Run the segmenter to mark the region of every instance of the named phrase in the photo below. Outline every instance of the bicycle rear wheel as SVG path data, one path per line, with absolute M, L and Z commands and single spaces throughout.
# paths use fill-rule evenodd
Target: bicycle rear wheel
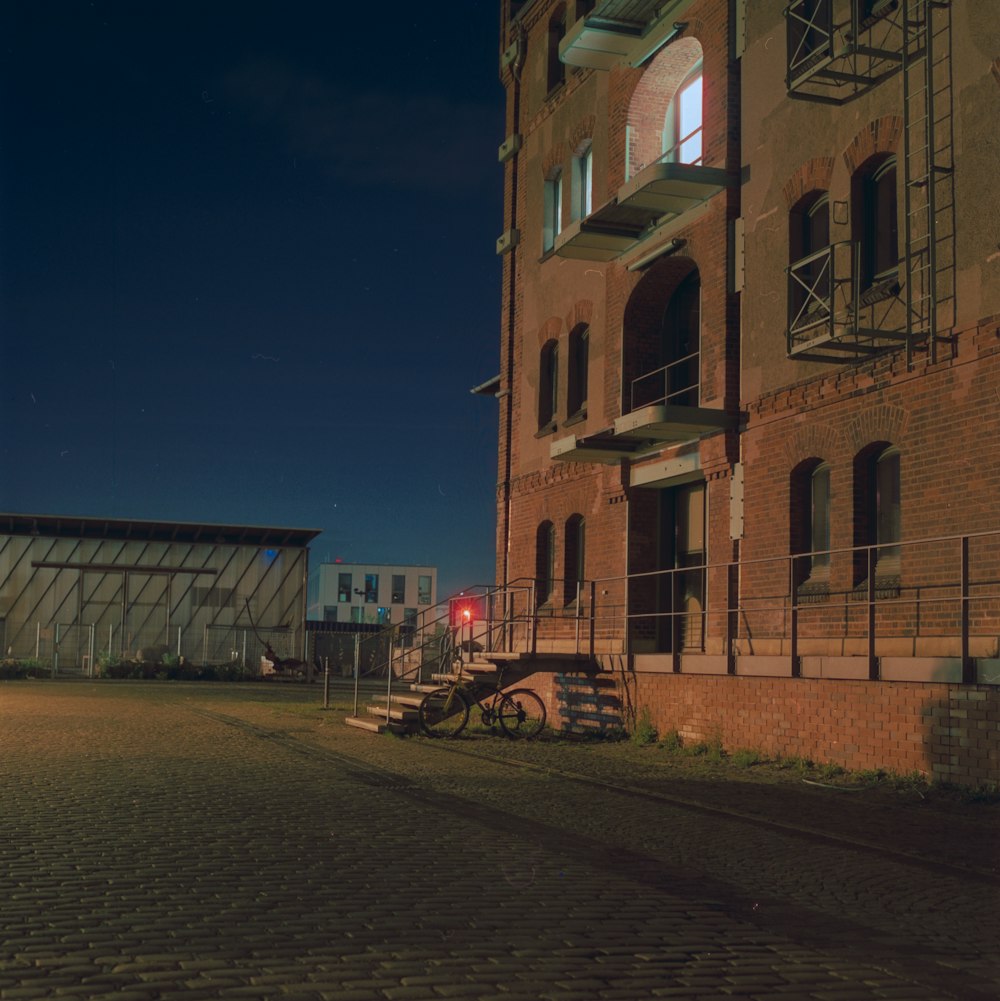
M 464 695 L 456 688 L 442 687 L 427 694 L 419 705 L 418 716 L 421 729 L 427 736 L 452 738 L 458 736 L 466 726 L 469 718 L 469 705 Z
M 527 689 L 519 689 L 504 694 L 498 712 L 499 721 L 502 729 L 507 736 L 516 739 L 530 739 L 538 735 L 546 724 L 546 710 L 543 702 L 535 693 Z

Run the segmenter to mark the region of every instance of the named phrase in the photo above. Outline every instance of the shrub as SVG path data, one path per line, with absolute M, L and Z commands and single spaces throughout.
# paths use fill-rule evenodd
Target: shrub
M 644 707 L 640 712 L 631 736 L 632 742 L 638 746 L 647 746 L 656 742 L 658 737 L 657 731 L 652 722 L 651 716 L 648 708 Z
M 681 736 L 677 730 L 671 730 L 666 733 L 661 740 L 660 745 L 662 749 L 670 753 L 679 753 L 683 748 L 683 741 Z
M 749 768 L 767 761 L 766 755 L 761 750 L 750 748 L 742 748 L 734 751 L 731 756 L 731 760 L 736 767 L 743 768 Z
M 35 658 L 8 658 L 0 660 L 0 680 L 13 680 L 44 677 L 48 670 L 48 666 L 40 660 Z

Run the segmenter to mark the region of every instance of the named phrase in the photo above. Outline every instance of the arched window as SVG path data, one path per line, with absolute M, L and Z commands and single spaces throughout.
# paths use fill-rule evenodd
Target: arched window
M 552 598 L 554 583 L 555 531 L 552 521 L 544 521 L 538 527 L 536 534 L 536 605 L 546 604 Z
M 793 471 L 790 495 L 791 509 L 790 513 L 791 543 L 790 547 L 792 554 L 805 554 L 794 563 L 796 584 L 808 581 L 818 584 L 828 582 L 830 569 L 830 465 L 819 459 L 811 459 L 801 464 Z
M 684 406 L 698 406 L 700 397 L 700 330 L 701 296 L 700 275 L 695 269 L 679 285 L 671 297 L 664 313 L 661 331 L 662 357 L 664 361 L 665 395 L 664 401 L 668 404 Z
M 562 174 L 561 170 L 557 170 L 544 181 L 543 230 L 543 252 L 547 253 L 553 249 L 556 238 L 562 230 L 562 209 L 563 193 Z
M 553 14 L 549 21 L 547 41 L 547 91 L 550 93 L 563 83 L 565 79 L 565 65 L 559 57 L 559 47 L 566 31 L 566 11 L 564 6 L 560 6 Z
M 593 150 L 592 143 L 589 139 L 580 149 L 573 161 L 572 194 L 572 220 L 582 219 L 590 215 L 593 209 Z
M 897 585 L 900 570 L 901 504 L 900 450 L 887 442 L 871 444 L 856 456 L 854 464 L 854 496 L 855 506 L 854 535 L 855 545 L 861 547 L 878 546 L 873 558 L 876 576 L 881 589 L 888 585 Z M 869 551 L 859 547 L 855 560 L 855 583 L 867 580 L 869 563 Z
M 703 154 L 703 82 L 702 63 L 700 58 L 689 71 L 678 87 L 667 108 L 665 119 L 662 145 L 665 160 L 684 164 L 697 164 L 702 162 Z
M 585 324 L 580 324 L 570 332 L 568 343 L 569 366 L 567 400 L 567 415 L 572 416 L 585 413 L 588 396 L 589 342 L 589 327 Z
M 860 279 L 862 291 L 882 282 L 896 278 L 899 255 L 897 209 L 897 162 L 895 156 L 880 155 L 871 158 L 856 172 L 852 185 L 853 219 L 852 229 L 855 241 L 860 243 Z
M 789 217 L 789 293 L 790 323 L 794 329 L 828 318 L 830 311 L 831 279 L 832 262 L 828 252 L 830 243 L 829 200 L 826 191 L 813 191 L 804 196 L 791 211 Z
M 574 514 L 567 520 L 565 528 L 565 575 L 564 602 L 568 604 L 576 601 L 581 596 L 581 587 L 585 577 L 585 521 L 582 515 Z
M 538 423 L 540 431 L 546 429 L 555 422 L 558 393 L 558 343 L 555 339 L 547 341 L 541 350 L 540 359 L 538 405 Z

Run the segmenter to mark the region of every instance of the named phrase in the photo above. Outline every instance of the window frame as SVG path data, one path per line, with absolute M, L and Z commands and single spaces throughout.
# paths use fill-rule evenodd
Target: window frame
M 571 221 L 578 221 L 587 217 L 593 212 L 593 143 L 588 141 L 585 147 L 574 157 L 571 198 Z
M 669 102 L 665 114 L 663 136 L 661 145 L 663 151 L 661 159 L 666 162 L 690 165 L 703 165 L 705 152 L 704 133 L 705 118 L 704 111 L 704 60 L 702 56 L 696 60 L 676 89 Z M 698 85 L 699 95 L 697 121 L 697 127 L 683 134 L 680 129 L 687 127 L 684 111 L 684 96 L 696 84 Z M 682 155 L 685 146 L 697 140 L 697 155 L 689 159 Z
M 535 588 L 536 586 L 535 600 L 536 608 L 550 603 L 554 595 L 555 587 L 555 557 L 556 539 L 555 526 L 552 521 L 546 520 L 539 525 L 536 532 Z
M 550 176 L 545 179 L 543 195 L 543 219 L 542 242 L 543 254 L 551 253 L 554 249 L 556 240 L 563 230 L 563 180 L 561 168 L 554 171 Z
M 852 229 L 854 239 L 859 245 L 859 275 L 860 290 L 864 292 L 897 278 L 900 260 L 898 217 L 898 160 L 895 154 L 881 154 L 870 158 L 856 170 L 852 183 L 853 220 Z
M 552 430 L 557 421 L 559 370 L 559 341 L 553 338 L 547 341 L 542 347 L 539 357 L 538 408 L 538 428 L 540 432 Z
M 586 541 L 586 521 L 583 515 L 575 513 L 566 520 L 564 532 L 564 604 L 575 605 L 579 596 L 582 604 L 583 594 L 580 586 L 585 581 Z
M 586 324 L 579 324 L 569 333 L 568 344 L 567 413 L 569 418 L 586 415 L 588 399 L 590 327 Z

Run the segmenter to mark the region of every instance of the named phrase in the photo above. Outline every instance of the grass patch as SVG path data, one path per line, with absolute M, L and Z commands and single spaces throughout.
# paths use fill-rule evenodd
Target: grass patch
M 765 754 L 760 750 L 751 748 L 742 748 L 736 750 L 730 755 L 730 759 L 733 765 L 738 768 L 747 768 L 766 763 L 768 760 Z
M 661 740 L 659 745 L 664 751 L 674 754 L 681 752 L 683 749 L 683 741 L 681 736 L 677 730 L 671 730 L 666 733 Z

